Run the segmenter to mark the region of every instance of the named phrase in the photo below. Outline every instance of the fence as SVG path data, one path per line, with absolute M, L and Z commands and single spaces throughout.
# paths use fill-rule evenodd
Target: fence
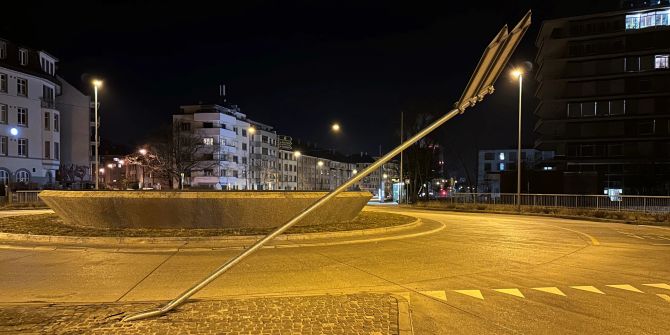
M 602 195 L 580 195 L 558 194 L 521 194 L 520 199 L 518 199 L 516 194 L 510 193 L 455 193 L 454 195 L 444 198 L 433 200 L 441 203 L 464 204 L 476 204 L 510 206 L 516 206 L 520 202 L 521 206 L 528 207 L 542 207 L 571 208 L 614 211 L 626 211 L 652 213 L 665 213 L 670 212 L 670 196 L 643 196 L 621 195 L 614 196 Z
M 38 195 L 40 191 L 38 190 L 18 190 L 16 191 L 10 192 L 8 197 L 9 203 L 33 204 L 40 204 L 43 202 L 39 199 Z

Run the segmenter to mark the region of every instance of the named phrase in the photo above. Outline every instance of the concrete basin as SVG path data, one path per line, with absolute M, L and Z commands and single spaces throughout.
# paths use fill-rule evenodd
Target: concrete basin
M 63 219 L 66 224 L 107 228 L 209 228 L 246 227 L 261 228 L 276 227 L 284 223 L 321 197 L 327 192 L 277 191 L 205 191 L 201 192 L 157 191 L 66 191 L 44 190 L 38 196 Z M 344 192 L 316 211 L 305 218 L 299 225 L 313 225 L 345 221 L 355 218 L 372 196 L 369 192 Z

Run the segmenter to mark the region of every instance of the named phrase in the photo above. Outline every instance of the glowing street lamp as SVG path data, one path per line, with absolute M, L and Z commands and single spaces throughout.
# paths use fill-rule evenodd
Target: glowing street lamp
M 340 130 L 340 125 L 338 123 L 334 123 L 333 125 L 332 123 L 331 129 L 335 132 L 339 132 Z
M 11 128 L 10 130 L 10 134 L 13 136 L 17 136 L 18 134 L 18 129 L 16 128 Z
M 356 175 L 358 173 L 357 169 L 353 169 L 352 172 L 353 175 Z
M 143 148 L 138 151 L 141 155 L 146 155 L 148 151 L 145 149 Z
M 110 169 L 114 168 L 114 165 L 110 163 L 111 164 L 107 164 L 107 167 Z
M 517 163 L 517 207 L 519 211 L 521 207 L 521 170 L 522 166 L 521 155 L 522 146 L 521 139 L 522 113 L 522 92 L 523 74 L 523 70 L 519 68 L 515 68 L 511 73 L 514 78 L 518 79 L 519 86 L 518 105 L 518 140 Z
M 98 130 L 99 126 L 98 117 L 98 90 L 102 85 L 102 81 L 98 79 L 93 79 L 92 84 L 94 87 L 94 106 L 95 114 L 94 112 L 95 122 L 95 165 L 96 171 L 100 171 L 99 166 L 99 143 Z M 96 173 L 95 182 L 95 189 L 97 190 L 99 187 L 99 178 L 98 173 Z

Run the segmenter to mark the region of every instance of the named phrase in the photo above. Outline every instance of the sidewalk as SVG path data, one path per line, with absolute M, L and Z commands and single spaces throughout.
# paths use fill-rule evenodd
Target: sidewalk
M 157 307 L 158 303 L 67 304 L 40 304 L 0 305 L 0 333 L 17 334 L 214 334 L 365 334 L 369 335 L 396 334 L 402 335 L 411 334 L 411 326 L 406 323 L 409 318 L 406 302 L 402 298 L 387 294 L 362 294 L 251 298 L 220 300 L 195 300 L 166 315 L 152 319 L 129 322 L 120 321 L 125 315 Z

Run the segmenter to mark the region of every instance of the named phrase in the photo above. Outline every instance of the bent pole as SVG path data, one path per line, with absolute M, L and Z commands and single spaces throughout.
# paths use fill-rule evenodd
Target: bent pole
M 509 57 L 518 44 L 520 37 L 527 29 L 530 24 L 530 10 L 509 35 L 506 26 L 500 31 L 486 49 L 470 80 L 464 92 L 473 92 L 474 94 L 464 94 L 454 108 L 434 122 L 382 157 L 350 179 L 302 211 L 296 216 L 266 236 L 256 242 L 237 256 L 230 259 L 205 278 L 182 293 L 177 297 L 159 309 L 146 311 L 124 317 L 122 321 L 132 321 L 162 315 L 176 308 L 231 268 L 261 248 L 267 243 L 291 227 L 341 193 L 371 173 L 440 126 L 457 115 L 463 113 L 465 109 L 473 106 L 487 95 L 493 93 L 493 83 L 504 67 Z M 491 76 L 495 80 L 490 80 Z

